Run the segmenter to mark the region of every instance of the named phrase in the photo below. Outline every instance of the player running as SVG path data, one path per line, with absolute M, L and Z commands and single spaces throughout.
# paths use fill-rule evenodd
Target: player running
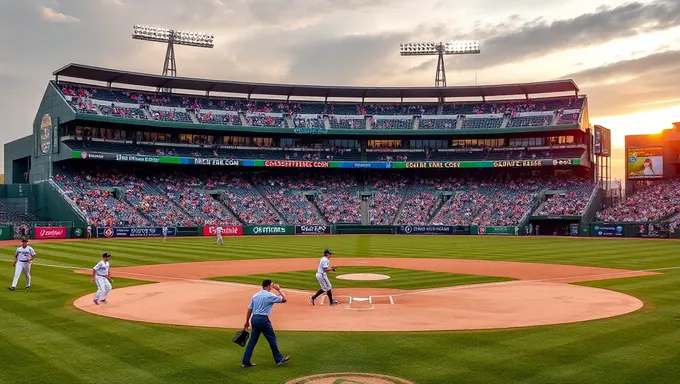
M 315 305 L 315 299 L 321 295 L 325 292 L 330 300 L 330 305 L 336 305 L 340 303 L 332 298 L 332 286 L 327 276 L 327 272 L 331 271 L 335 272 L 337 267 L 330 267 L 330 259 L 333 254 L 330 250 L 326 249 L 324 252 L 324 256 L 321 258 L 317 269 L 316 278 L 319 283 L 321 288 L 314 296 L 310 296 L 309 299 L 312 305 Z
M 13 265 L 15 268 L 15 275 L 9 290 L 15 291 L 19 279 L 22 272 L 25 274 L 26 282 L 26 290 L 30 290 L 31 286 L 31 279 L 30 270 L 32 261 L 36 258 L 36 254 L 33 248 L 28 245 L 28 239 L 22 239 L 22 245 L 16 250 Z
M 223 228 L 220 226 L 215 227 L 216 239 L 215 245 L 217 245 L 219 243 L 223 245 L 224 245 L 223 238 L 222 239 Z
M 98 289 L 93 300 L 94 304 L 99 305 L 100 302 L 106 304 L 107 304 L 107 297 L 110 291 L 112 290 L 110 272 L 110 261 L 111 254 L 107 252 L 103 253 L 102 260 L 97 263 L 93 269 L 92 276 L 92 282 L 96 283 Z

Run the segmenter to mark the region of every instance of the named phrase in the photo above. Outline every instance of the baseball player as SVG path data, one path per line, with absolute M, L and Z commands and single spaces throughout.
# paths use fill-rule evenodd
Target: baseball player
M 112 254 L 105 252 L 102 257 L 102 260 L 97 263 L 93 269 L 92 278 L 92 282 L 96 283 L 98 289 L 93 300 L 94 304 L 99 305 L 100 302 L 106 304 L 107 304 L 107 297 L 110 291 L 112 290 L 110 272 L 110 265 L 109 261 Z
M 327 276 L 327 272 L 332 271 L 336 272 L 336 267 L 330 267 L 330 259 L 333 254 L 330 250 L 326 249 L 324 252 L 324 256 L 320 260 L 317 270 L 316 277 L 321 287 L 314 296 L 310 296 L 309 299 L 312 305 L 315 305 L 315 299 L 324 293 L 326 293 L 330 301 L 330 305 L 336 305 L 340 303 L 332 298 L 332 286 Z
M 215 229 L 216 235 L 216 240 L 215 245 L 217 245 L 219 243 L 223 245 L 224 245 L 223 239 L 222 237 L 223 229 L 221 226 L 217 226 Z
M 164 224 L 162 228 L 163 240 L 164 241 L 166 241 L 168 232 L 168 229 L 167 224 Z
M 15 268 L 15 275 L 9 290 L 15 291 L 20 276 L 23 271 L 26 279 L 26 290 L 30 290 L 31 284 L 31 279 L 30 270 L 32 261 L 36 258 L 36 254 L 33 248 L 28 245 L 28 239 L 22 239 L 22 245 L 18 247 L 15 253 L 15 258 L 13 265 Z
M 92 237 L 92 227 L 93 226 L 89 225 L 87 227 L 87 238 L 89 241 Z

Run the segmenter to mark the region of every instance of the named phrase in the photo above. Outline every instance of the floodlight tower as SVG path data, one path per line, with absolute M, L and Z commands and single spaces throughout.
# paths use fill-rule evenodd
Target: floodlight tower
M 162 75 L 174 77 L 177 75 L 177 70 L 175 58 L 174 45 L 184 45 L 203 48 L 214 48 L 213 42 L 214 38 L 213 34 L 184 31 L 177 31 L 165 28 L 161 28 L 143 25 L 134 25 L 132 37 L 134 39 L 156 42 L 167 43 L 167 47 Z
M 479 40 L 458 40 L 460 41 L 438 42 L 428 42 L 406 43 L 400 44 L 400 48 L 401 56 L 438 55 L 437 69 L 435 79 L 435 87 L 447 87 L 444 60 L 444 55 L 480 54 L 480 45 Z

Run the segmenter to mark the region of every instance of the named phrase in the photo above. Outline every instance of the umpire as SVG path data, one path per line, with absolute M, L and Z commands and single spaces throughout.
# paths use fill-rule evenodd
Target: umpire
M 267 339 L 273 355 L 274 360 L 278 366 L 290 360 L 290 356 L 283 357 L 278 348 L 276 336 L 269 318 L 272 308 L 275 303 L 284 303 L 288 300 L 278 284 L 272 284 L 272 280 L 266 279 L 262 282 L 262 290 L 258 292 L 252 297 L 247 313 L 244 329 L 248 329 L 252 320 L 252 335 L 245 351 L 242 361 L 242 367 L 245 368 L 256 366 L 251 361 L 252 354 L 261 333 Z M 279 295 L 272 293 L 272 289 L 277 291 Z

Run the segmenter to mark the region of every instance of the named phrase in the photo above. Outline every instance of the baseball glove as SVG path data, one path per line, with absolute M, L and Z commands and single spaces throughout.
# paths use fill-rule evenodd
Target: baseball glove
M 250 334 L 249 333 L 246 329 L 243 329 L 238 331 L 233 339 L 234 343 L 244 347 L 249 338 Z

